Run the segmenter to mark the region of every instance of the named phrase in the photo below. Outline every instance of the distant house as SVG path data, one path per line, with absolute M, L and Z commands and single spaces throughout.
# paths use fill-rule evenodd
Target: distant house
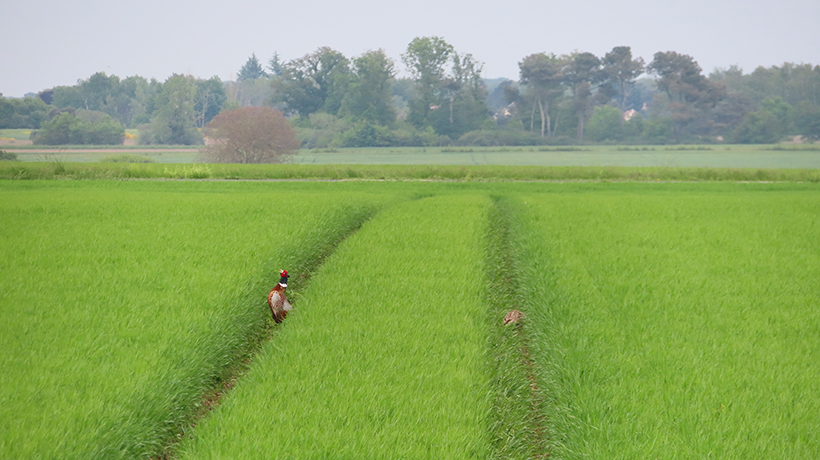
M 630 109 L 630 110 L 623 112 L 622 116 L 623 116 L 624 121 L 628 121 L 640 112 L 635 111 L 634 109 Z

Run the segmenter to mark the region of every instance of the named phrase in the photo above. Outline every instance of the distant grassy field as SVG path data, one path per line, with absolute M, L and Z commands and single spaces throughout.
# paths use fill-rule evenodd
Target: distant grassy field
M 0 149 L 15 153 L 20 161 L 29 162 L 42 162 L 49 163 L 53 162 L 74 163 L 96 163 L 102 161 L 107 157 L 118 154 L 129 154 L 145 156 L 157 163 L 175 163 L 188 164 L 197 162 L 198 150 L 189 146 L 68 146 L 62 147 L 35 145 L 29 145 L 17 147 L 13 145 L 0 145 Z
M 294 164 L 315 165 L 341 164 L 348 165 L 490 165 L 531 166 L 671 167 L 820 169 L 820 146 L 779 144 L 775 146 L 763 145 L 657 146 L 585 146 L 553 147 L 470 147 L 398 148 L 362 148 L 303 150 L 293 160 Z M 42 146 L 26 146 L 15 148 L 7 146 L 8 150 L 16 153 L 21 161 L 52 162 L 98 162 L 115 151 L 109 146 L 72 146 L 44 151 Z M 188 146 L 121 146 L 124 152 L 147 156 L 158 163 L 197 163 L 198 151 Z
M 728 145 L 724 146 L 579 146 L 557 147 L 457 147 L 415 148 L 341 149 L 334 151 L 309 150 L 300 152 L 293 162 L 303 164 L 390 164 L 441 165 L 595 166 L 645 167 L 699 167 L 722 168 L 820 168 L 820 147 L 812 146 L 784 147 L 779 145 L 778 150 L 772 150 L 772 146 Z

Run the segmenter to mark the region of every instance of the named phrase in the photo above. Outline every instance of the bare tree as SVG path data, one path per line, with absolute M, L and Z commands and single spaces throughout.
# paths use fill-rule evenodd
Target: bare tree
M 208 145 L 200 152 L 204 161 L 217 163 L 282 163 L 288 161 L 299 150 L 300 142 L 290 125 L 281 112 L 268 107 L 244 107 L 238 109 L 225 111 L 216 116 L 207 126 Z

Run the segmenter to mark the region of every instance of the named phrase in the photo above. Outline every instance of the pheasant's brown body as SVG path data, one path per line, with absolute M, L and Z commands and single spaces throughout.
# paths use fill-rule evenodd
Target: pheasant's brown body
M 521 311 L 513 309 L 506 314 L 503 321 L 503 325 L 505 325 L 513 323 L 517 323 L 523 319 L 525 315 Z
M 281 283 L 275 286 L 269 293 L 267 297 L 267 301 L 270 307 L 273 318 L 276 323 L 281 323 L 287 315 L 290 305 L 287 301 L 286 294 L 286 288 L 281 285 Z

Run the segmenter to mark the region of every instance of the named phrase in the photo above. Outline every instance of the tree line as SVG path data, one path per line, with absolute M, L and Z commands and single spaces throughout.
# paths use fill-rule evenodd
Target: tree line
M 305 147 L 435 145 L 514 145 L 599 143 L 774 143 L 793 135 L 816 140 L 820 135 L 820 66 L 787 63 L 769 68 L 760 67 L 747 74 L 734 66 L 705 75 L 693 57 L 672 51 L 657 52 L 649 63 L 633 55 L 629 46 L 617 46 L 600 57 L 584 51 L 567 54 L 535 53 L 520 59 L 517 79 L 484 79 L 482 63 L 469 53 L 461 52 L 439 37 L 419 37 L 410 42 L 400 58 L 407 76 L 399 77 L 396 62 L 379 49 L 350 58 L 327 46 L 299 58 L 283 62 L 276 52 L 264 67 L 254 53 L 239 70 L 236 81 L 223 82 L 217 77 L 206 79 L 174 74 L 164 82 L 137 76 L 122 79 L 99 72 L 73 86 L 59 86 L 24 99 L 0 99 L 0 128 L 39 128 L 34 142 L 99 142 L 112 139 L 128 128 L 139 128 L 139 143 L 202 144 L 202 129 L 220 112 L 248 106 L 270 106 L 284 113 Z

